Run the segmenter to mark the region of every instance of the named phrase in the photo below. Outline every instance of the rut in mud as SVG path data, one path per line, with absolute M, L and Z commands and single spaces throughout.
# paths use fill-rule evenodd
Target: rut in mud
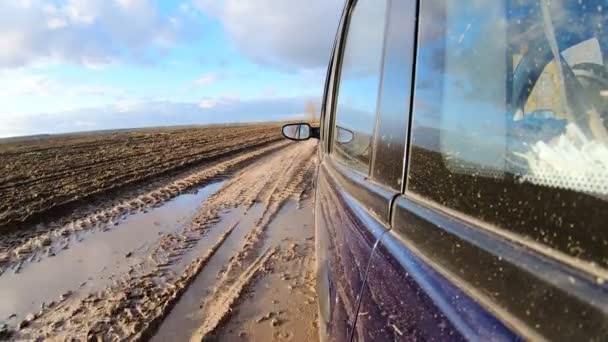
M 12 339 L 20 340 L 41 338 L 55 340 L 70 338 L 78 340 L 100 339 L 107 340 L 146 340 L 171 328 L 162 324 L 173 308 L 181 306 L 180 299 L 199 276 L 207 276 L 212 282 L 210 292 L 201 298 L 196 326 L 186 337 L 198 340 L 230 334 L 234 329 L 241 330 L 239 336 L 254 333 L 249 327 L 234 328 L 241 319 L 238 308 L 241 304 L 246 312 L 250 294 L 260 286 L 260 280 L 287 281 L 287 265 L 302 274 L 291 279 L 292 285 L 284 286 L 287 296 L 297 285 L 302 287 L 300 294 L 310 307 L 306 311 L 314 321 L 314 293 L 312 289 L 312 224 L 301 227 L 299 234 L 307 237 L 303 241 L 293 242 L 277 233 L 282 227 L 268 228 L 280 221 L 282 209 L 297 210 L 299 206 L 306 206 L 308 220 L 311 216 L 310 192 L 317 162 L 315 142 L 301 143 L 282 142 L 264 147 L 204 168 L 114 206 L 93 218 L 110 222 L 129 214 L 129 208 L 147 208 L 159 205 L 184 189 L 198 183 L 225 175 L 228 169 L 236 169 L 200 207 L 183 227 L 176 230 L 160 232 L 155 242 L 143 250 L 125 255 L 127 265 L 111 276 L 112 282 L 102 289 L 94 291 L 80 288 L 67 289 L 59 299 L 42 304 L 39 311 L 18 319 Z M 39 255 L 34 252 L 56 245 L 37 238 L 7 250 L 13 264 L 30 260 L 19 260 L 15 250 L 26 249 L 25 255 Z M 74 235 L 81 225 L 85 227 L 93 226 L 90 215 L 54 231 L 48 239 Z M 282 312 L 267 313 L 273 326 L 283 323 L 277 316 Z M 227 258 L 227 262 L 218 269 L 216 265 L 218 257 Z M 314 335 L 314 323 L 309 323 L 306 336 Z M 278 332 L 273 338 L 288 337 L 288 332 Z
M 0 237 L 0 274 L 9 269 L 18 272 L 27 261 L 37 261 L 44 256 L 54 256 L 56 252 L 64 249 L 72 242 L 74 234 L 93 229 L 99 229 L 106 230 L 110 227 L 116 225 L 128 215 L 143 211 L 155 206 L 161 204 L 196 185 L 224 177 L 232 170 L 241 166 L 261 156 L 286 146 L 285 140 L 279 142 L 210 164 L 172 179 L 160 181 L 147 188 L 124 192 L 115 201 L 106 201 L 96 206 L 91 210 L 79 210 L 66 220 L 37 225 L 36 229 L 6 233 Z

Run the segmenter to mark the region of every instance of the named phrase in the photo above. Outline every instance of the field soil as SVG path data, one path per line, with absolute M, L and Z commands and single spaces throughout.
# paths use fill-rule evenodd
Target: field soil
M 241 151 L 248 150 L 282 139 L 277 125 L 243 125 L 239 126 L 215 126 L 199 128 L 165 129 L 148 129 L 107 133 L 89 133 L 55 136 L 38 139 L 9 141 L 0 144 L 0 159 L 2 163 L 0 170 L 0 228 L 12 228 L 31 218 L 40 216 L 72 202 L 138 182 L 146 181 L 159 176 Z
M 101 133 L 0 143 L 0 154 L 11 161 L 2 172 L 0 222 L 19 229 L 6 229 L 0 238 L 0 339 L 19 340 L 133 341 L 270 340 L 308 341 L 316 339 L 316 296 L 314 290 L 314 231 L 312 221 L 312 191 L 317 162 L 315 141 L 296 143 L 280 139 L 279 125 L 194 128 Z M 37 191 L 44 194 L 40 198 L 32 196 Z

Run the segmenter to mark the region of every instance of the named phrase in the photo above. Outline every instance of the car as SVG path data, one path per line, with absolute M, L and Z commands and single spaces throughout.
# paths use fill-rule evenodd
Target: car
M 315 187 L 315 216 L 320 339 L 333 341 L 446 340 L 497 341 L 507 340 L 608 341 L 608 103 L 608 1 L 429 0 L 346 0 L 328 69 L 319 128 L 302 121 L 283 126 L 283 135 L 293 140 L 317 139 L 320 162 Z

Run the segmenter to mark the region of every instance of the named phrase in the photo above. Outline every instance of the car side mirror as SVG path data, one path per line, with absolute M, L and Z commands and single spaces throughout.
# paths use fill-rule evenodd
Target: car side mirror
M 341 144 L 347 144 L 353 141 L 354 137 L 354 132 L 352 131 L 339 126 L 336 126 L 336 141 Z
M 284 136 L 288 139 L 296 141 L 300 141 L 307 140 L 311 138 L 318 138 L 318 133 L 315 131 L 319 129 L 311 127 L 308 123 L 297 123 L 293 124 L 287 124 L 282 127 L 282 132 Z

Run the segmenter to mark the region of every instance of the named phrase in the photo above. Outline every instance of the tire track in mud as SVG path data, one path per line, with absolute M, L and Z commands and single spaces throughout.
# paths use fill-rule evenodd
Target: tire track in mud
M 288 142 L 283 141 L 204 167 L 187 175 L 172 181 L 165 185 L 118 201 L 118 203 L 109 207 L 99 209 L 75 219 L 64 225 L 50 225 L 48 231 L 42 232 L 33 232 L 31 237 L 20 240 L 20 232 L 15 239 L 10 233 L 0 238 L 0 275 L 8 269 L 18 272 L 27 265 L 27 261 L 39 260 L 42 256 L 51 256 L 58 253 L 70 244 L 71 237 L 78 232 L 94 229 L 108 230 L 128 215 L 144 211 L 148 208 L 160 205 L 189 189 L 202 183 L 212 181 L 220 177 L 224 177 L 234 169 L 261 156 L 286 146 Z
M 225 317 L 226 313 L 231 311 L 236 300 L 238 300 L 245 287 L 249 285 L 254 276 L 265 266 L 268 261 L 276 252 L 278 248 L 268 249 L 253 262 L 230 288 L 226 291 L 222 291 L 217 299 L 218 305 L 220 307 L 215 307 L 216 310 L 209 312 L 209 316 L 206 317 L 202 325 L 194 334 L 191 338 L 191 341 L 201 341 L 218 327 L 221 322 Z
M 261 251 L 264 247 L 264 233 L 266 228 L 284 204 L 292 197 L 299 201 L 303 192 L 308 188 L 311 182 L 304 181 L 313 179 L 313 173 L 317 162 L 315 145 L 311 144 L 299 144 L 296 153 L 290 154 L 285 153 L 268 163 L 250 170 L 245 177 L 235 179 L 235 185 L 240 189 L 253 187 L 253 191 L 249 193 L 250 203 L 260 202 L 264 207 L 263 213 L 246 236 L 241 249 L 231 259 L 225 270 L 221 275 L 210 297 L 205 299 L 201 316 L 204 317 L 201 327 L 192 337 L 192 341 L 203 340 L 213 333 L 220 324 L 227 319 L 232 310 L 231 306 L 225 303 L 235 303 L 239 298 L 241 292 L 235 293 L 227 297 L 224 291 L 249 278 L 247 270 L 260 255 Z M 266 246 L 266 248 L 274 248 L 277 246 Z
M 316 277 L 314 239 L 314 224 L 311 214 L 313 202 L 312 197 L 307 196 L 299 203 L 290 200 L 268 226 L 266 235 L 267 245 L 279 245 L 279 250 L 264 267 L 264 271 L 251 281 L 241 298 L 232 306 L 229 316 L 206 340 L 221 341 L 247 340 L 254 341 L 312 341 L 318 339 L 318 328 L 315 282 Z M 200 336 L 194 335 L 196 340 Z
M 205 264 L 222 246 L 235 225 L 221 233 L 215 242 L 204 239 L 219 221 L 222 212 L 241 205 L 249 208 L 257 203 L 265 206 L 262 215 L 250 229 L 239 251 L 232 256 L 224 272 L 220 275 L 212 293 L 205 301 L 204 312 L 214 312 L 213 320 L 201 322 L 200 338 L 213 331 L 230 315 L 231 303 L 238 302 L 240 295 L 251 279 L 264 269 L 263 264 L 274 254 L 275 246 L 266 246 L 264 239 L 265 228 L 285 202 L 291 199 L 299 200 L 309 185 L 316 163 L 316 142 L 297 143 L 281 142 L 287 146 L 279 151 L 257 160 L 236 173 L 213 195 L 201 207 L 198 213 L 182 231 L 163 235 L 147 257 L 141 261 L 104 290 L 80 296 L 67 297 L 27 318 L 13 337 L 16 341 L 40 338 L 48 340 L 61 340 L 69 338 L 76 340 L 148 340 L 198 273 L 205 272 Z M 168 191 L 186 187 L 188 183 L 181 180 L 163 188 Z M 227 168 L 219 168 L 207 176 L 218 176 Z M 163 193 L 159 189 L 158 196 L 148 196 L 150 201 L 163 198 Z M 190 259 L 194 253 L 201 256 Z M 141 202 L 146 203 L 144 199 L 137 197 Z M 206 243 L 209 247 L 201 250 Z M 259 150 L 250 153 L 263 153 Z M 226 293 L 226 289 L 234 289 Z

